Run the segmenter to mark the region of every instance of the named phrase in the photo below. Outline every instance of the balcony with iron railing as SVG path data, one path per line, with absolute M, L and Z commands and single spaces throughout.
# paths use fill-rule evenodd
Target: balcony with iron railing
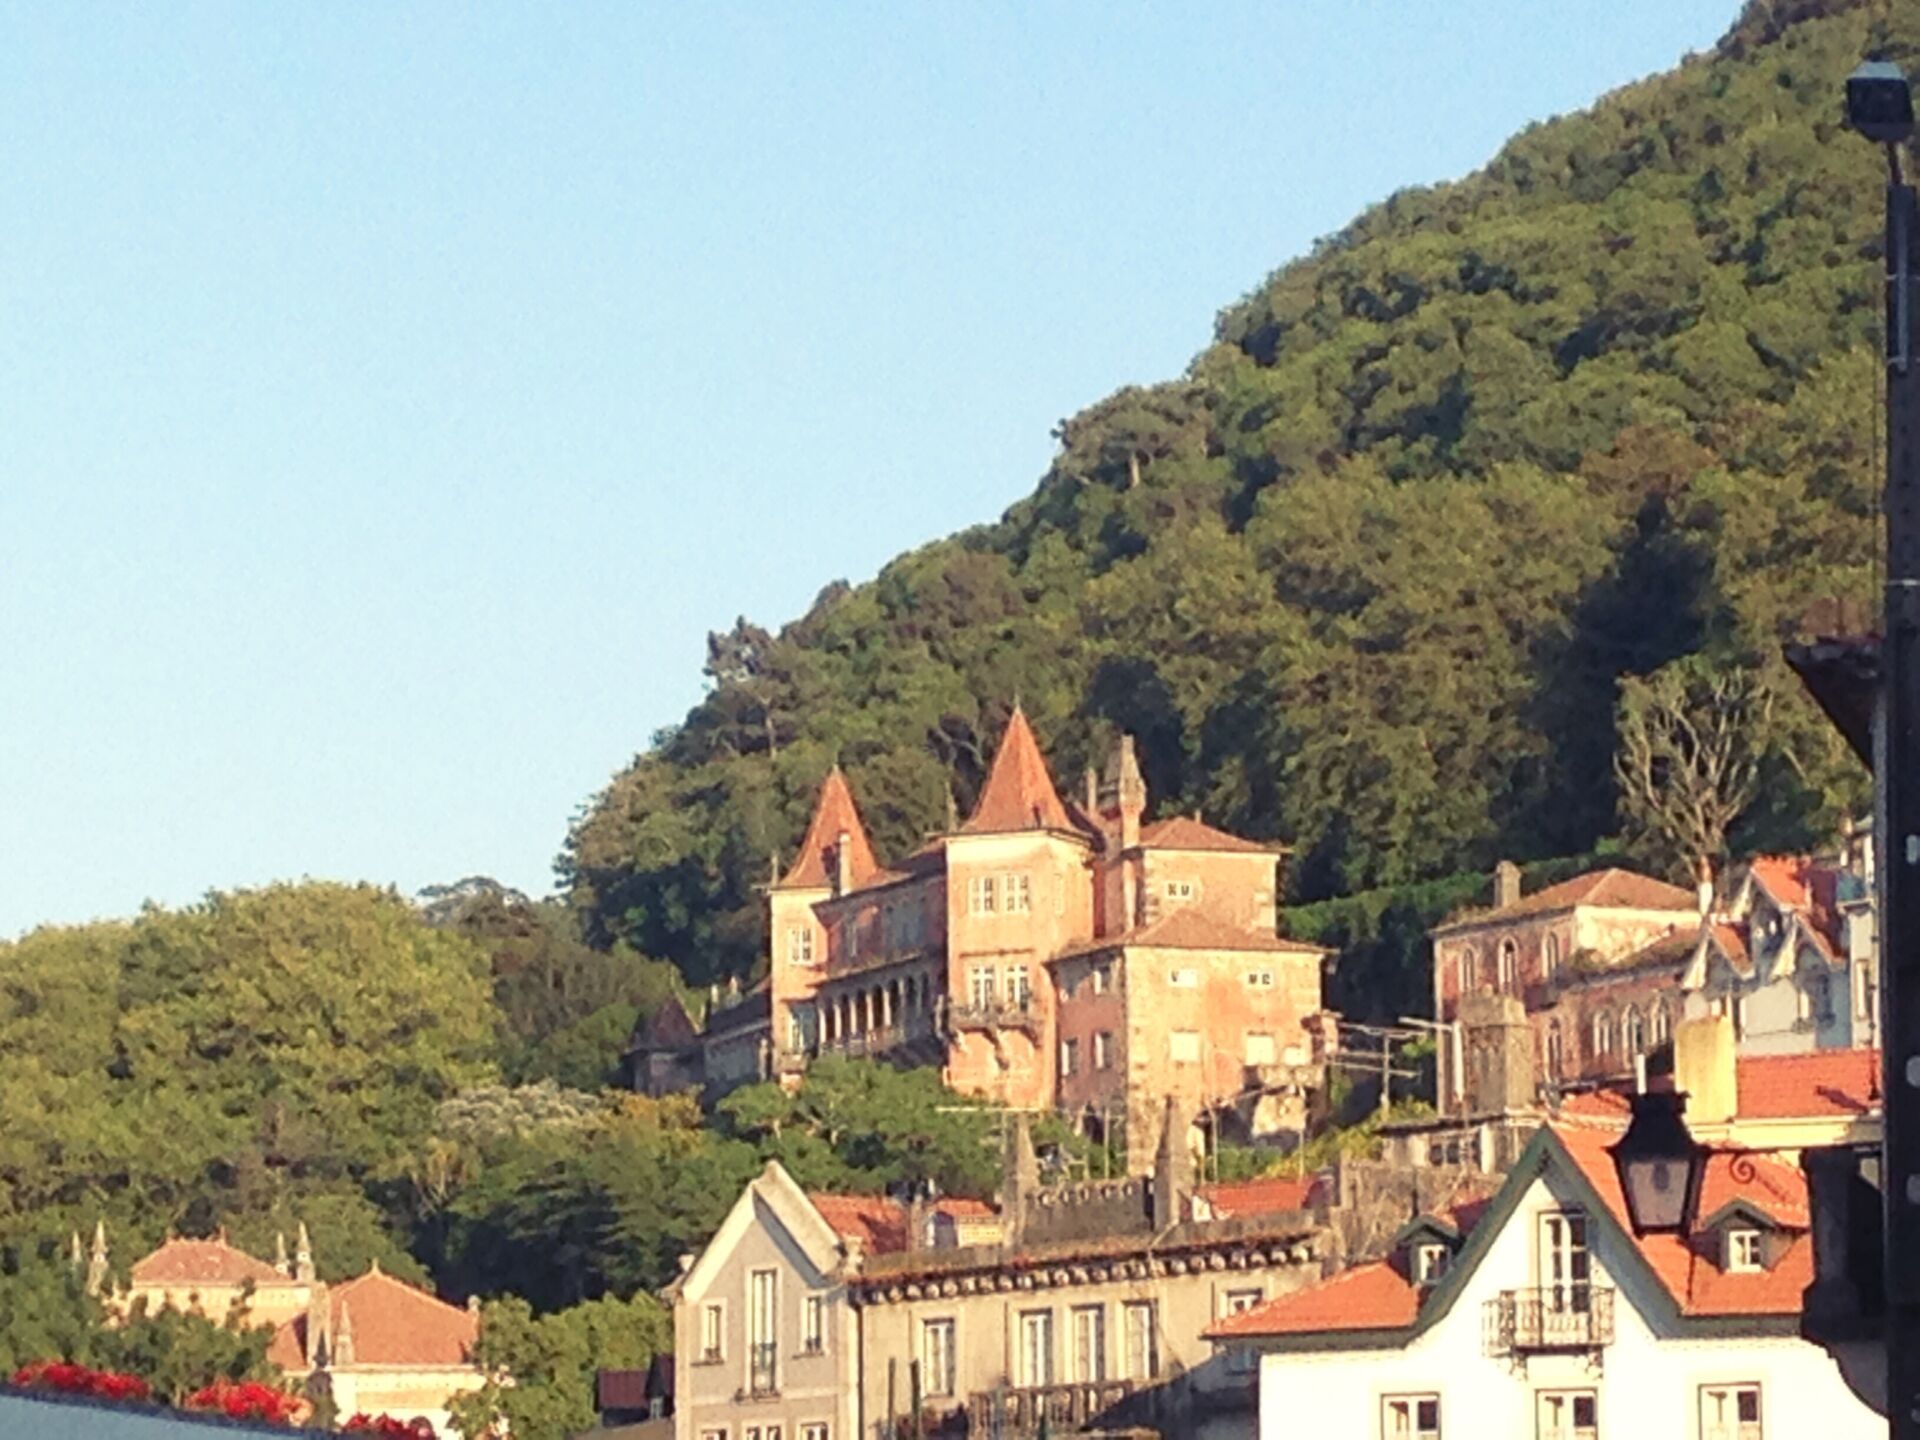
M 1484 1303 L 1484 1331 L 1487 1353 L 1492 1355 L 1599 1349 L 1611 1343 L 1614 1335 L 1614 1290 L 1588 1284 L 1504 1291 Z
M 946 1006 L 945 1014 L 949 1028 L 954 1031 L 1007 1029 L 1036 1030 L 1039 1021 L 1031 994 L 953 1001 Z
M 1134 1381 L 1117 1379 L 1027 1387 L 1007 1387 L 971 1394 L 968 1406 L 969 1433 L 976 1436 L 1033 1436 L 1043 1432 L 1058 1435 L 1085 1429 L 1128 1399 L 1137 1389 Z

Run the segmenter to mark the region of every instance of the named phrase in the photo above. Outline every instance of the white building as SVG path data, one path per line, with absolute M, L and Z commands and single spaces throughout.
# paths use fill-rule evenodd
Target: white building
M 1634 1238 L 1609 1147 L 1620 1129 L 1564 1121 L 1541 1128 L 1483 1212 L 1421 1217 L 1408 1225 L 1394 1254 L 1219 1323 L 1209 1333 L 1219 1347 L 1259 1364 L 1259 1434 L 1277 1440 L 1311 1417 L 1312 1432 L 1352 1440 L 1429 1440 L 1466 1434 L 1551 1440 L 1765 1440 L 1811 1436 L 1834 1440 L 1885 1436 L 1885 1423 L 1854 1395 L 1825 1351 L 1797 1336 L 1802 1295 L 1814 1272 L 1806 1184 L 1798 1169 L 1758 1152 L 1712 1149 L 1688 1234 Z

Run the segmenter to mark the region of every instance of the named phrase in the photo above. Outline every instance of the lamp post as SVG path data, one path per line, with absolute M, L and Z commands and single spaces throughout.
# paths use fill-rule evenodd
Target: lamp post
M 1888 1422 L 1892 1440 L 1920 1440 L 1920 1098 L 1920 766 L 1912 763 L 1920 754 L 1920 366 L 1915 363 L 1915 270 L 1920 237 L 1914 190 L 1904 176 L 1903 149 L 1916 130 L 1913 99 L 1907 76 L 1892 62 L 1874 61 L 1862 65 L 1846 82 L 1847 121 L 1861 136 L 1885 148 L 1889 169 L 1886 204 L 1887 565 L 1882 646 L 1883 724 L 1876 769 L 1879 806 L 1879 942 L 1881 959 L 1883 1140 L 1882 1181 Z
M 1705 1149 L 1694 1140 L 1684 1123 L 1685 1095 L 1674 1092 L 1640 1092 L 1631 1097 L 1631 1120 L 1625 1135 L 1609 1149 L 1617 1168 L 1633 1228 L 1637 1236 L 1658 1233 L 1683 1233 L 1693 1218 L 1705 1165 Z

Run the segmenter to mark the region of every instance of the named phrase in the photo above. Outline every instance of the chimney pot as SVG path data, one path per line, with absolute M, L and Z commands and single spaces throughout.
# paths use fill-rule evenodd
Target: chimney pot
M 847 894 L 851 887 L 851 854 L 850 833 L 842 829 L 836 837 L 834 863 L 834 892 L 835 896 Z

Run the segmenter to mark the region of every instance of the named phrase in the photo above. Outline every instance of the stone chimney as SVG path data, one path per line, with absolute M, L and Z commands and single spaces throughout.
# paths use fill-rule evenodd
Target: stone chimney
M 1169 1095 L 1165 1103 L 1159 1146 L 1154 1169 L 1152 1189 L 1153 1206 L 1152 1223 L 1156 1230 L 1162 1230 L 1186 1218 L 1194 1184 L 1192 1155 L 1188 1143 L 1188 1124 L 1185 1113 L 1175 1098 Z
M 841 830 L 836 837 L 834 854 L 833 893 L 836 897 L 847 894 L 851 888 L 851 839 L 849 831 Z
M 1518 903 L 1522 897 L 1522 879 L 1519 867 L 1511 860 L 1502 860 L 1496 864 L 1493 873 L 1493 908 L 1498 910 L 1507 908 Z
M 1715 887 L 1712 866 L 1708 859 L 1703 856 L 1696 859 L 1695 868 L 1697 909 L 1703 922 L 1711 918 L 1715 907 Z
M 1083 800 L 1083 808 L 1088 819 L 1096 819 L 1099 815 L 1099 781 L 1097 769 L 1089 765 L 1084 771 Z
M 1738 1114 L 1736 1050 L 1731 1017 L 1711 1015 L 1682 1022 L 1674 1028 L 1674 1088 L 1687 1096 L 1688 1117 L 1694 1124 L 1722 1124 Z
M 1099 818 L 1106 836 L 1110 855 L 1130 849 L 1139 844 L 1141 823 L 1147 803 L 1146 787 L 1139 769 L 1133 736 L 1124 734 L 1119 737 L 1109 758 L 1104 780 L 1099 793 Z

